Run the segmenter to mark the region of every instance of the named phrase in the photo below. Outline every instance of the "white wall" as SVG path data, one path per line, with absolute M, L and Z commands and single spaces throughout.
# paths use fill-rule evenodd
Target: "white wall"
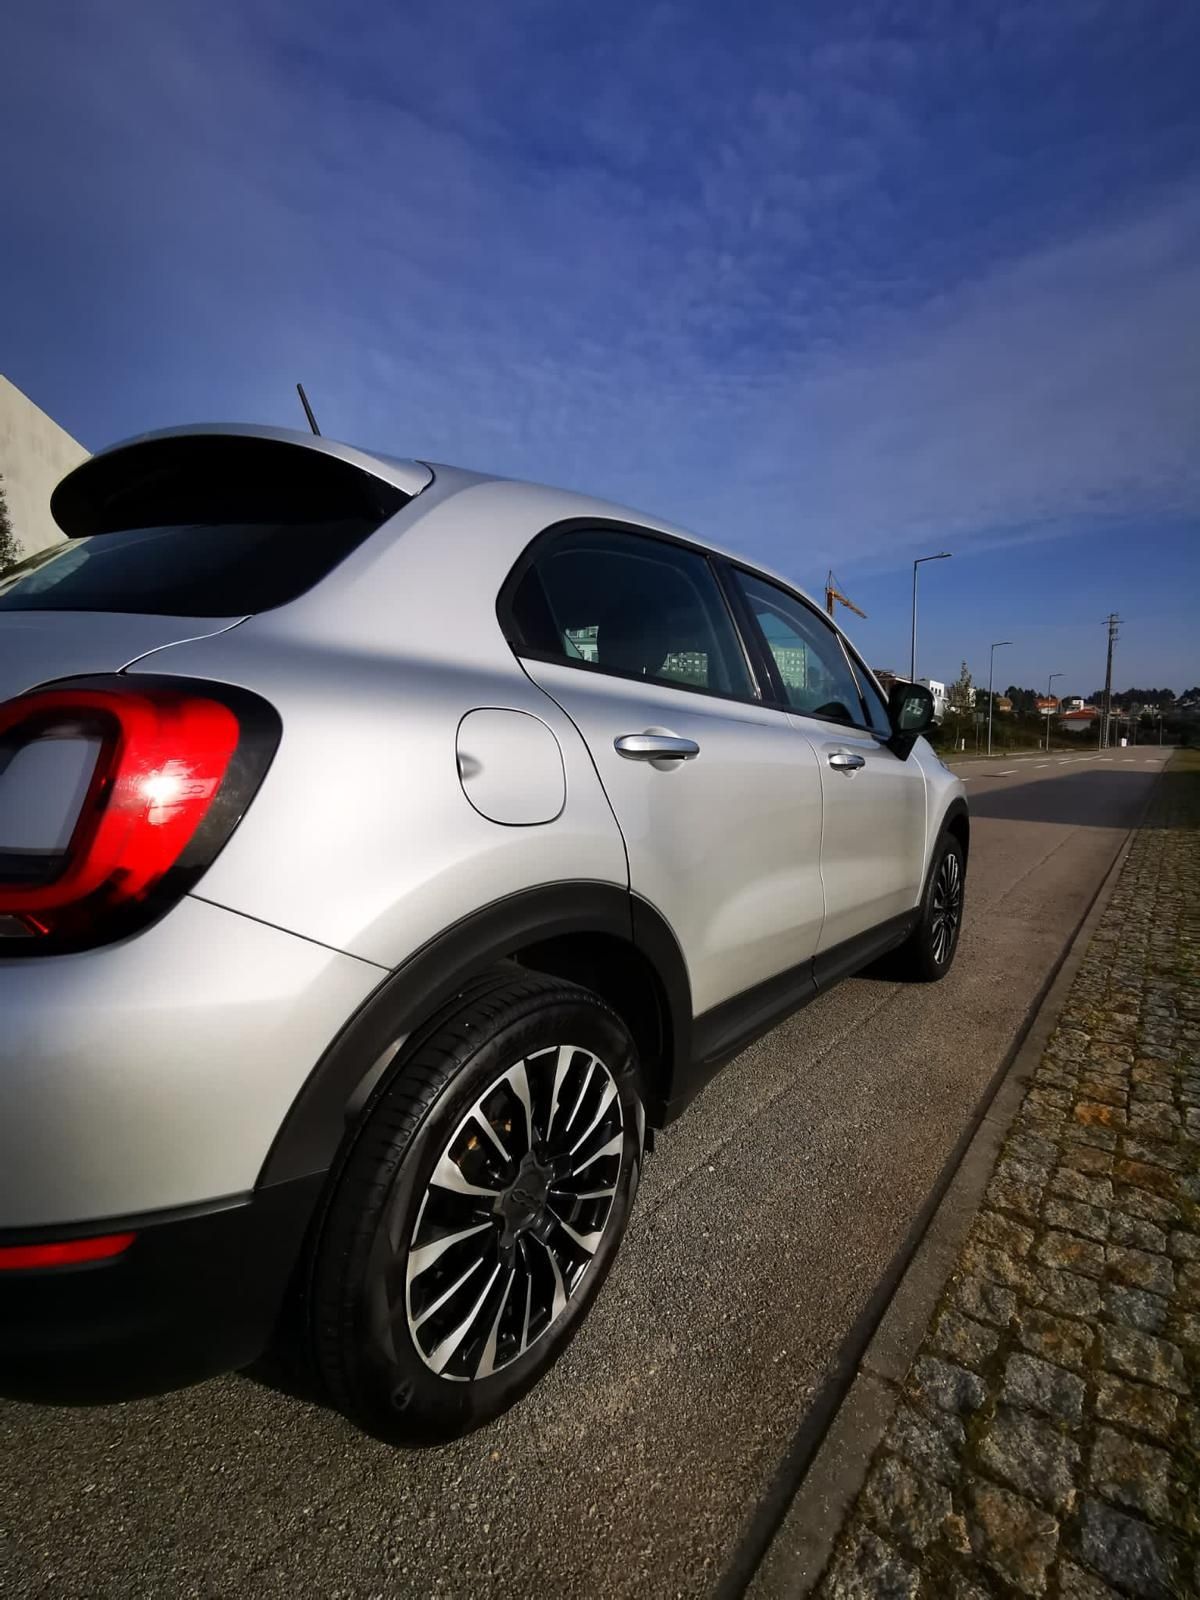
M 25 556 L 63 538 L 49 510 L 49 496 L 61 477 L 91 454 L 4 377 L 0 374 L 0 474 L 10 522 Z
M 939 724 L 944 718 L 947 704 L 946 693 L 946 685 L 942 682 L 928 678 L 922 678 L 917 681 L 929 689 L 933 698 L 935 719 Z

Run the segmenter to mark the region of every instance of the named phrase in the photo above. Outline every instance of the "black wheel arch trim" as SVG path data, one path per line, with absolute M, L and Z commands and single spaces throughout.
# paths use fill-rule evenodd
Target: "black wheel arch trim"
M 692 1036 L 691 989 L 683 956 L 670 926 L 652 906 L 618 885 L 581 879 L 520 891 L 469 915 L 426 944 L 385 979 L 344 1026 L 304 1083 L 266 1158 L 259 1180 L 260 1187 L 330 1169 L 345 1137 L 382 1082 L 409 1037 L 471 981 L 528 946 L 576 934 L 608 936 L 638 951 L 654 971 L 665 1013 L 666 1059 L 657 1064 L 658 1088 L 646 1110 L 654 1123 L 661 1107 L 674 1098 L 691 1062 Z
M 952 829 L 952 825 L 960 818 L 962 822 L 961 829 L 956 830 L 960 835 L 965 864 L 969 856 L 970 823 L 969 810 L 966 800 L 961 796 L 955 796 L 950 802 L 942 816 L 934 842 L 934 850 L 940 841 Z

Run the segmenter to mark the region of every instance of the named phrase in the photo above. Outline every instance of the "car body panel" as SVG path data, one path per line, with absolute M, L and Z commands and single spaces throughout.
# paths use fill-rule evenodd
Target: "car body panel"
M 0 960 L 4 1116 L 0 1116 L 0 1229 L 36 1227 L 192 1205 L 252 1190 L 281 1124 L 310 1071 L 338 1031 L 386 975 L 375 966 L 187 896 L 148 933 L 94 951 L 35 960 Z
M 913 908 L 920 898 L 926 861 L 926 780 L 921 764 L 896 754 L 871 733 L 792 713 L 789 718 L 810 742 L 816 754 L 824 800 L 821 846 L 821 871 L 825 897 L 825 918 L 818 949 L 827 950 Z M 864 766 L 845 770 L 834 768 L 829 759 L 843 753 L 863 758 Z
M 711 695 L 540 661 L 527 661 L 526 671 L 571 717 L 585 737 L 626 840 L 632 889 L 657 909 L 672 928 L 685 956 L 696 1010 L 702 1011 L 812 956 L 817 947 L 824 914 L 820 869 L 821 789 L 814 751 L 778 711 Z M 650 731 L 691 739 L 700 747 L 697 758 L 671 764 L 627 760 L 613 748 L 616 737 Z
M 0 702 L 46 683 L 68 677 L 119 671 L 169 645 L 223 632 L 237 625 L 241 618 L 196 618 L 102 612 L 38 611 L 0 612 Z
M 908 760 L 919 764 L 924 775 L 927 795 L 925 849 L 926 869 L 946 824 L 947 817 L 956 811 L 968 817 L 967 794 L 965 784 L 942 760 L 922 736 L 915 741 Z
M 494 668 L 466 666 L 284 640 L 263 629 L 264 615 L 224 637 L 160 653 L 147 668 L 250 686 L 276 708 L 284 724 L 280 745 L 265 782 L 232 838 L 197 886 L 204 898 L 392 969 L 430 939 L 480 906 L 538 884 L 572 877 L 628 886 L 625 847 L 585 745 L 571 721 L 524 676 L 511 656 Z M 488 819 L 473 805 L 460 780 L 455 733 L 464 716 L 482 707 L 529 713 L 549 729 L 559 743 L 566 775 L 566 802 L 545 824 L 514 827 Z

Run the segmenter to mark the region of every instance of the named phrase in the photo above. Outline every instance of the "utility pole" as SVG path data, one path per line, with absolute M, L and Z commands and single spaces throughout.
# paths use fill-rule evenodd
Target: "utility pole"
M 1118 630 L 1121 619 L 1115 612 L 1107 616 L 1108 638 L 1106 674 L 1104 697 L 1104 714 L 1102 724 L 1101 748 L 1108 747 L 1111 742 L 1111 706 L 1113 646 L 1119 635 Z
M 994 667 L 994 652 L 996 648 L 1009 645 L 1012 641 L 997 641 L 990 646 L 989 667 L 987 755 L 990 759 L 992 752 L 993 685 Z
M 1046 715 L 1046 731 L 1045 750 L 1049 754 L 1050 746 L 1050 736 L 1052 716 L 1051 709 L 1048 705 Z M 1065 675 L 1060 672 L 1050 674 L 1048 679 L 1047 700 L 1053 700 L 1051 687 L 1055 678 Z

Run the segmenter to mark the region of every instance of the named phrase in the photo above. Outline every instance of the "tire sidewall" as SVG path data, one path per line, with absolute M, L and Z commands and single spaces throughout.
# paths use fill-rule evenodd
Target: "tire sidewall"
M 630 1036 L 616 1014 L 584 990 L 537 995 L 476 1045 L 462 1049 L 457 1067 L 407 1143 L 390 1147 L 381 1165 L 382 1192 L 361 1233 L 343 1288 L 350 1300 L 352 1343 L 347 1375 L 362 1422 L 376 1435 L 409 1443 L 434 1442 L 461 1435 L 508 1408 L 527 1392 L 565 1349 L 604 1281 L 624 1232 L 640 1179 L 644 1127 L 636 1054 Z M 420 1204 L 440 1154 L 484 1089 L 520 1059 L 554 1044 L 574 1044 L 594 1052 L 611 1072 L 621 1100 L 625 1140 L 618 1183 L 601 1246 L 559 1319 L 521 1356 L 485 1380 L 458 1381 L 441 1378 L 428 1367 L 413 1344 L 403 1305 L 390 1318 L 390 1344 L 377 1330 L 379 1291 L 372 1264 L 380 1228 L 391 1225 L 401 1251 L 406 1251 Z

